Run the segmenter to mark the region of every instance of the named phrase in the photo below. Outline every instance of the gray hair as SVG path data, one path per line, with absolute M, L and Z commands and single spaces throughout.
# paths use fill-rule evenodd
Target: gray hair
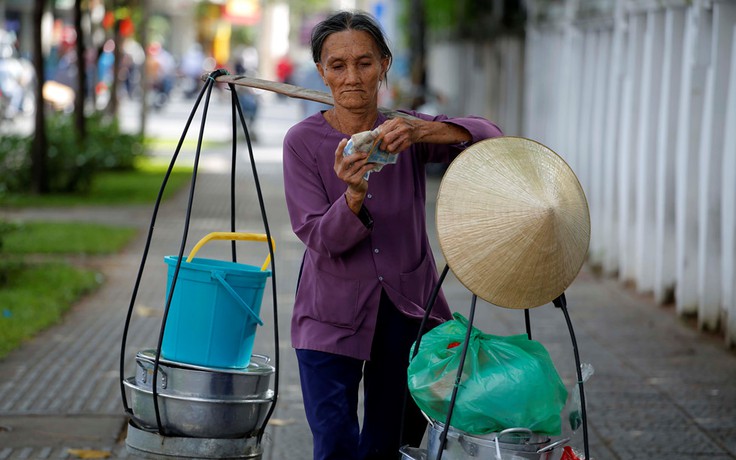
M 380 26 L 374 17 L 367 13 L 358 11 L 354 12 L 342 11 L 334 14 L 317 24 L 312 31 L 311 38 L 311 48 L 313 60 L 316 64 L 320 62 L 323 45 L 325 40 L 333 33 L 350 30 L 364 31 L 371 35 L 379 50 L 382 58 L 389 58 L 389 69 L 392 62 L 392 54 L 389 48 L 384 34 Z

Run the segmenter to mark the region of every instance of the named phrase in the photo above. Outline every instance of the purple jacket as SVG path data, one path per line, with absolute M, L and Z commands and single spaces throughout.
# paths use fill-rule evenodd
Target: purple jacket
M 364 206 L 374 221 L 370 229 L 348 207 L 344 196 L 347 186 L 334 172 L 334 153 L 340 140 L 348 137 L 330 126 L 320 111 L 291 128 L 284 139 L 283 165 L 286 200 L 293 230 L 306 246 L 301 275 L 294 306 L 291 328 L 292 344 L 295 348 L 323 351 L 368 360 L 371 348 L 382 288 L 393 302 L 406 316 L 422 318 L 426 302 L 439 279 L 426 230 L 425 199 L 425 163 L 449 163 L 464 149 L 463 145 L 417 144 L 400 153 L 396 164 L 384 166 L 382 170 L 371 174 Z M 472 134 L 472 142 L 503 135 L 498 127 L 486 120 L 478 117 L 451 118 L 407 112 L 426 120 L 445 121 L 464 127 Z M 432 316 L 436 324 L 452 317 L 445 298 L 441 294 L 432 310 Z M 380 114 L 374 128 L 387 120 Z

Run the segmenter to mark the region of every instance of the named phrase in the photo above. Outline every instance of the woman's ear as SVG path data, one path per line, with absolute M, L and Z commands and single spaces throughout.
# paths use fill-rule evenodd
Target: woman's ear
M 381 73 L 378 81 L 382 81 L 386 80 L 386 77 L 388 69 L 390 62 L 390 58 L 386 57 L 384 57 L 381 61 Z
M 320 63 L 315 63 L 315 65 L 321 78 L 322 78 L 324 84 L 327 86 L 327 83 L 324 74 L 324 70 Z

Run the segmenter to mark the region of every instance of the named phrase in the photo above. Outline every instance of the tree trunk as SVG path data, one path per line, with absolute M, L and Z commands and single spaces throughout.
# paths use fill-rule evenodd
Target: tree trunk
M 426 34 L 426 18 L 424 0 L 410 0 L 410 9 L 413 17 L 410 28 L 410 67 L 413 95 L 411 103 L 411 107 L 415 109 L 424 103 L 427 91 L 425 38 Z
M 75 97 L 75 120 L 77 139 L 78 145 L 82 143 L 86 136 L 85 115 L 85 105 L 87 90 L 85 45 L 85 38 L 82 26 L 82 11 L 81 6 L 82 0 L 75 0 L 74 7 L 74 26 L 76 33 L 77 74 L 77 91 Z
M 33 15 L 33 63 L 36 75 L 36 95 L 35 128 L 30 154 L 31 158 L 31 192 L 39 194 L 47 193 L 49 189 L 47 167 L 47 138 L 46 133 L 43 90 L 44 80 L 44 59 L 42 45 L 42 19 L 45 8 L 46 0 L 35 0 Z

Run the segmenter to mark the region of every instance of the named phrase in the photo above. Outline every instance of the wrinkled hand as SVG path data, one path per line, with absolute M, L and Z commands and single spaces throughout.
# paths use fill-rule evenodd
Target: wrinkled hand
M 355 152 L 348 156 L 344 156 L 343 152 L 349 139 L 344 139 L 340 141 L 335 152 L 334 170 L 337 176 L 348 185 L 345 195 L 349 206 L 357 214 L 361 207 L 368 188 L 368 182 L 363 178 L 366 172 L 372 169 L 373 165 L 367 163 L 368 154 L 364 152 Z
M 420 141 L 424 133 L 422 129 L 425 122 L 422 120 L 413 120 L 397 117 L 398 118 L 389 119 L 377 128 L 379 145 L 382 150 L 395 154 L 400 152 L 410 147 L 411 145 Z

